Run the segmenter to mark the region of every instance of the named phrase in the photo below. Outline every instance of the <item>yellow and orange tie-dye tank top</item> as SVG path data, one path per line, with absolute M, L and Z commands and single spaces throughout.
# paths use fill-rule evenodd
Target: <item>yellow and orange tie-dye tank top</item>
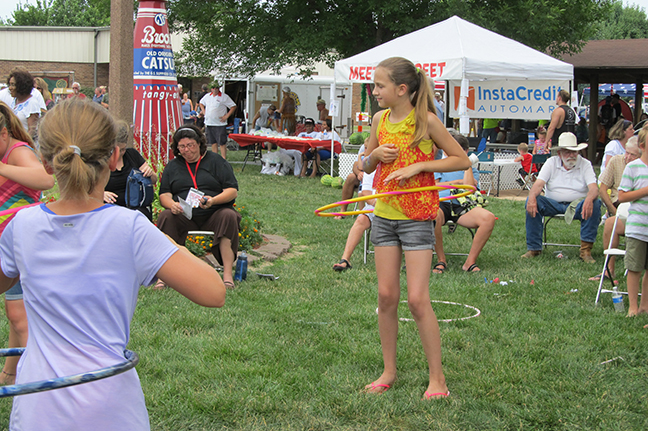
M 378 139 L 379 145 L 394 144 L 399 151 L 397 159 L 390 164 L 378 163 L 374 180 L 374 187 L 377 193 L 382 193 L 435 185 L 434 172 L 423 172 L 407 180 L 404 185 L 400 186 L 398 181 L 391 181 L 385 184 L 384 179 L 392 172 L 415 163 L 434 160 L 434 144 L 432 140 L 424 140 L 415 148 L 411 148 L 415 127 L 415 121 L 414 110 L 403 120 L 397 123 L 390 123 L 389 118 L 390 110 L 388 109 L 382 115 L 378 128 Z M 379 198 L 375 207 L 374 214 L 383 218 L 394 220 L 433 220 L 436 216 L 439 204 L 438 191 L 428 191 L 402 195 L 396 195 Z

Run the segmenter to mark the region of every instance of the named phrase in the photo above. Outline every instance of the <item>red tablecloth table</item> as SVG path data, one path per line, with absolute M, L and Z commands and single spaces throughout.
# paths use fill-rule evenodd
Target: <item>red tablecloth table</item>
M 261 144 L 268 142 L 288 150 L 297 150 L 303 153 L 312 148 L 325 149 L 330 150 L 331 146 L 331 141 L 327 140 L 320 140 L 289 137 L 272 137 L 243 134 L 229 134 L 229 138 L 235 141 L 241 147 L 254 146 L 254 150 L 249 149 L 244 161 L 243 171 L 251 151 L 256 155 L 261 153 L 260 149 Z M 336 141 L 334 144 L 334 154 L 340 154 L 342 149 L 341 143 Z

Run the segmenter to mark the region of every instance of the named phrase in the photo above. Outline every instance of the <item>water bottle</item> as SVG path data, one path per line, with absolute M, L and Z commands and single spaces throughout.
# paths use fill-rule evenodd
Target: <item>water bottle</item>
M 613 291 L 612 298 L 614 306 L 615 311 L 621 313 L 625 312 L 624 304 L 623 301 L 623 297 L 618 291 L 618 290 L 617 286 L 614 286 Z
M 237 261 L 234 279 L 236 281 L 246 280 L 248 263 L 247 256 L 244 250 L 239 257 Z

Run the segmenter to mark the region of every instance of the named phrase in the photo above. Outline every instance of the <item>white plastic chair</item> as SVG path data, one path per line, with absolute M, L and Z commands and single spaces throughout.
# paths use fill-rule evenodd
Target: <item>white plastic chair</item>
M 626 251 L 618 248 L 613 248 L 612 245 L 613 240 L 619 219 L 626 220 L 629 212 L 630 203 L 626 202 L 619 205 L 617 212 L 610 239 L 610 243 L 604 252 L 605 258 L 598 289 L 595 301 L 595 305 L 597 306 L 601 293 L 612 293 L 614 290 L 603 289 L 603 284 L 607 274 L 614 289 L 614 278 L 608 266 L 608 263 L 611 256 L 625 256 Z M 627 295 L 627 292 L 618 291 L 619 293 Z

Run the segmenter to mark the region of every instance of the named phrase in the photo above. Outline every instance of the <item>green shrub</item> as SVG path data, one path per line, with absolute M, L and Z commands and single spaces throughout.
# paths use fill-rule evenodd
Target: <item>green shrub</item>
M 238 250 L 240 251 L 244 250 L 249 251 L 260 245 L 264 241 L 261 232 L 262 223 L 258 219 L 257 215 L 251 212 L 244 206 L 239 206 L 235 204 L 235 207 L 242 217 L 239 234 L 239 245 Z

